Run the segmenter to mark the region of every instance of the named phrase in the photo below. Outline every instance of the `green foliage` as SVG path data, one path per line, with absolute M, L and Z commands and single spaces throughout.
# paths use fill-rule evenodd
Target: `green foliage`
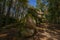
M 42 19 L 38 17 L 37 9 L 35 8 L 29 8 L 28 10 L 28 14 L 30 14 L 32 18 L 36 21 L 36 24 L 38 24 L 42 23 Z
M 2 30 L 3 29 L 3 30 L 9 29 L 7 28 L 7 25 L 10 25 L 10 26 L 8 26 L 11 29 L 11 28 L 16 28 L 16 30 L 20 33 L 18 35 L 22 37 L 22 36 L 26 36 L 26 35 L 24 35 L 27 32 L 27 33 L 31 31 L 31 29 L 30 28 L 28 29 L 28 28 L 26 28 L 27 25 L 29 27 L 35 26 L 35 25 L 32 25 L 32 24 L 35 24 L 33 23 L 34 19 L 36 21 L 36 25 L 37 23 L 41 23 L 41 19 L 38 17 L 38 15 L 36 11 L 37 9 L 33 7 L 32 8 L 25 8 L 29 6 L 27 5 L 28 3 L 27 2 L 28 2 L 28 0 L 15 0 L 15 2 L 13 2 L 13 0 L 4 0 L 4 1 L 0 0 L 1 3 L 3 3 L 3 5 L 1 4 L 2 6 L 0 8 L 2 8 L 2 9 L 0 9 L 0 11 L 2 11 L 2 13 L 3 15 L 0 15 L 0 28 Z M 33 21 L 31 21 L 32 23 L 30 25 L 29 22 L 30 20 L 29 20 L 29 17 L 31 18 L 31 20 L 33 20 Z M 25 9 L 27 9 L 27 12 L 26 15 L 25 15 L 24 11 L 26 11 Z M 16 13 L 12 13 L 12 11 Z M 22 13 L 19 12 L 23 11 Z M 19 17 L 20 17 L 20 20 L 19 20 Z M 6 28 L 6 29 L 3 29 L 3 28 Z M 12 14 L 14 15 L 12 16 Z M 33 28 L 32 30 L 34 30 Z M 19 2 L 17 3 L 17 2 Z M 12 9 L 12 11 L 11 10 Z M 20 10 L 20 9 L 22 9 Z M 16 16 L 18 16 L 16 17 Z M 17 23 L 15 24 L 15 23 Z M 11 24 L 13 24 L 11 25 Z M 20 8 L 21 7 L 21 8 Z M 25 15 L 25 16 L 24 15 Z M 28 21 L 27 21 L 28 20 Z M 34 32 L 34 31 L 33 32 Z M 23 33 L 22 33 L 23 32 Z
M 48 16 L 48 21 L 51 23 L 55 23 L 56 25 L 56 23 L 60 24 L 60 20 L 59 22 L 60 18 L 60 15 L 59 17 L 60 13 L 60 7 L 59 9 L 60 5 L 60 0 L 48 0 L 48 13 L 49 11 L 47 18 Z
M 41 10 L 44 11 L 45 2 L 44 4 L 45 0 L 37 0 L 36 3 L 37 3 L 36 7 Z
M 17 20 L 11 17 L 1 16 L 0 19 L 0 27 L 2 27 L 13 23 L 17 22 Z

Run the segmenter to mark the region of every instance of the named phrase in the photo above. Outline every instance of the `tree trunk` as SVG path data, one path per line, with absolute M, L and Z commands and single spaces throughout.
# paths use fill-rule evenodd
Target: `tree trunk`
M 10 10 L 12 6 L 13 0 L 10 0 L 9 3 L 8 10 L 6 16 L 9 17 L 10 15 Z

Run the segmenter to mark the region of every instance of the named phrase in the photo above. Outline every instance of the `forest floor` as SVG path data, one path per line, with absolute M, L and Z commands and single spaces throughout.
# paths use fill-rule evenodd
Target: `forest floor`
M 54 29 L 54 30 L 46 28 L 46 30 L 38 30 L 36 34 L 33 36 L 29 38 L 23 39 L 17 39 L 14 37 L 12 36 L 14 36 L 13 34 L 14 30 L 13 32 L 14 29 L 9 31 L 8 33 L 6 32 L 1 33 L 0 31 L 0 40 L 60 40 L 60 30 Z M 12 32 L 12 33 L 11 34 L 11 32 Z M 8 34 L 9 34 L 9 35 L 8 36 Z
M 45 32 L 38 31 L 36 35 L 34 36 L 33 40 L 60 40 L 60 29 L 59 31 L 59 32 L 58 32 L 54 30 L 55 31 L 51 30 L 47 29 L 49 30 L 43 31 Z

